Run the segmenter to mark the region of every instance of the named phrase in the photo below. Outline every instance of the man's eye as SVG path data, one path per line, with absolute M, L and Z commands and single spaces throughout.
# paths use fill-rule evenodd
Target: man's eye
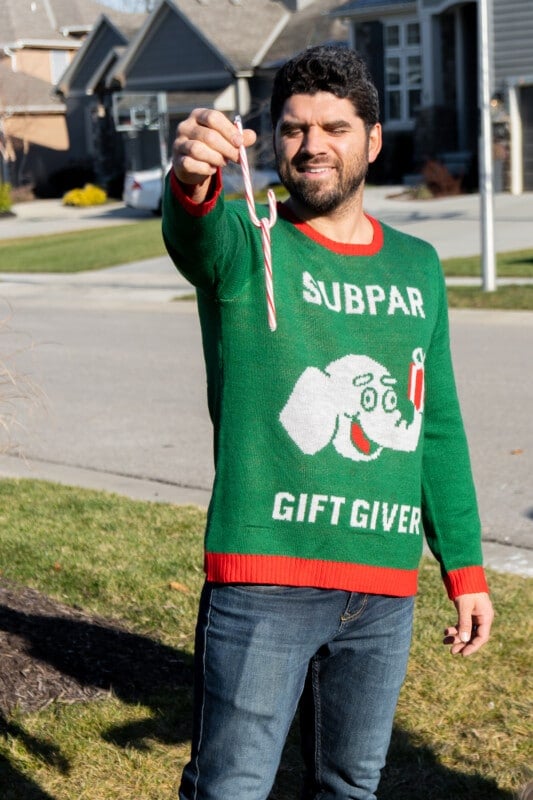
M 288 138 L 294 137 L 300 134 L 301 130 L 298 128 L 289 128 L 291 129 L 286 129 L 282 131 L 282 135 Z

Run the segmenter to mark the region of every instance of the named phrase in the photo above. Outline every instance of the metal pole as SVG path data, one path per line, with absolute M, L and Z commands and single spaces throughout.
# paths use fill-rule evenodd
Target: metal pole
M 157 97 L 158 111 L 158 132 L 161 167 L 162 165 L 163 176 L 165 175 L 169 159 L 168 146 L 168 139 L 169 127 L 167 103 L 167 93 L 158 93 Z
M 481 246 L 483 289 L 487 291 L 494 291 L 496 287 L 496 265 L 494 235 L 494 200 L 492 143 L 491 98 L 491 66 L 492 44 L 490 34 L 489 5 L 490 0 L 478 0 L 479 82 L 479 104 L 481 119 L 481 134 L 479 150 L 480 176 L 481 230 Z

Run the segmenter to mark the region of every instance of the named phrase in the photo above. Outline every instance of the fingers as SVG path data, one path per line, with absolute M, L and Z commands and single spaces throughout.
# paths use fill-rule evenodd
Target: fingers
M 187 184 L 199 184 L 211 178 L 214 173 L 231 161 L 235 162 L 239 161 L 239 147 L 243 144 L 247 146 L 253 144 L 256 138 L 255 133 L 248 129 L 241 134 L 233 123 L 221 112 L 211 109 L 197 109 L 185 120 L 179 124 L 173 148 L 173 166 L 177 179 Z
M 444 644 L 451 645 L 450 652 L 454 655 L 468 656 L 478 651 L 489 640 L 494 613 L 489 596 L 485 593 L 465 595 L 456 598 L 455 603 L 458 614 L 458 621 L 456 626 L 451 626 L 445 629 Z
M 445 637 L 442 642 L 447 645 L 451 645 L 450 649 L 451 655 L 457 655 L 468 656 L 474 653 L 482 647 L 489 640 L 490 627 L 484 626 L 473 625 L 470 634 L 463 631 L 460 634 L 456 627 L 450 627 L 445 629 Z

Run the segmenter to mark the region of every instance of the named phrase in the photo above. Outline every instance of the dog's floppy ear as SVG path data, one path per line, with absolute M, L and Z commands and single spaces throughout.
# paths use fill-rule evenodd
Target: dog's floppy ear
M 336 398 L 332 379 L 315 367 L 309 367 L 302 374 L 298 380 L 285 406 L 280 414 L 280 420 L 283 426 L 292 439 L 305 454 L 313 455 L 325 447 L 332 439 L 336 429 L 338 413 L 338 398 Z

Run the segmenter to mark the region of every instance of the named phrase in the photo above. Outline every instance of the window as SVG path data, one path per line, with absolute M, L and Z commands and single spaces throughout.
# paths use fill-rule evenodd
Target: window
M 57 84 L 68 66 L 70 62 L 68 50 L 50 50 L 50 60 L 51 84 Z
M 385 24 L 385 122 L 397 125 L 408 125 L 413 122 L 421 102 L 422 76 L 422 68 L 420 38 L 420 27 L 418 22 L 399 21 Z
M 400 47 L 400 26 L 396 24 L 394 25 L 388 25 L 386 28 L 386 47 Z

